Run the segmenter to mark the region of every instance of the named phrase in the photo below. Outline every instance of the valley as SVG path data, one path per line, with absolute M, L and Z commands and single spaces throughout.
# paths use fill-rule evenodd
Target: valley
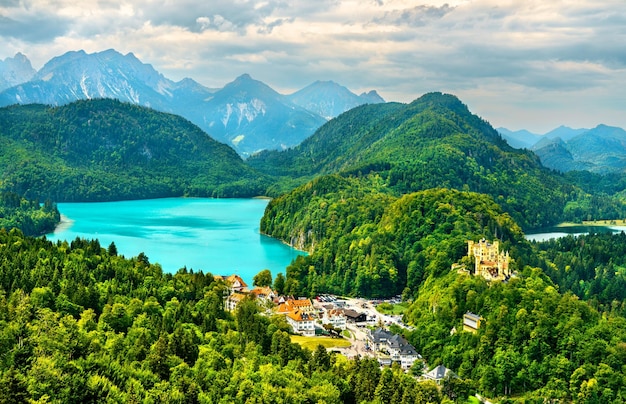
M 73 240 L 27 237 L 18 229 L 0 230 L 0 345 L 0 393 L 66 402 L 133 401 L 242 402 L 270 391 L 290 402 L 447 402 L 478 394 L 505 402 L 553 400 L 587 402 L 589 397 L 618 402 L 626 393 L 623 364 L 626 329 L 626 242 L 624 234 L 597 233 L 534 243 L 525 238 L 526 230 L 567 221 L 624 220 L 626 209 L 619 182 L 597 173 L 562 173 L 545 168 L 535 153 L 513 148 L 487 123 L 452 94 L 429 93 L 408 104 L 384 103 L 358 106 L 327 122 L 303 142 L 284 151 L 263 151 L 245 160 L 230 147 L 216 141 L 192 123 L 177 116 L 114 100 L 79 100 L 63 106 L 15 105 L 0 109 L 2 179 L 0 191 L 20 197 L 6 199 L 16 206 L 36 208 L 42 199 L 57 224 L 66 202 L 110 203 L 111 211 L 122 213 L 118 206 L 138 204 L 142 213 L 127 213 L 125 229 L 103 242 L 79 234 Z M 226 309 L 224 299 L 234 287 L 215 275 L 228 273 L 216 258 L 185 267 L 186 250 L 161 244 L 159 250 L 182 264 L 170 272 L 153 260 L 152 254 L 124 252 L 120 239 L 147 226 L 166 240 L 177 232 L 188 245 L 205 238 L 182 225 L 199 220 L 202 229 L 219 220 L 188 212 L 168 219 L 173 228 L 161 231 L 153 220 L 167 213 L 145 207 L 185 196 L 184 203 L 198 203 L 193 197 L 209 197 L 215 203 L 263 195 L 273 199 L 258 201 L 264 210 L 254 237 L 264 239 L 264 235 L 308 253 L 287 258 L 282 272 L 268 283 L 282 296 L 309 297 L 326 294 L 377 299 L 400 295 L 406 306 L 402 321 L 408 328 L 389 325 L 427 359 L 431 368 L 441 364 L 458 375 L 439 386 L 396 367 L 381 367 L 376 359 L 350 360 L 319 347 L 311 351 L 291 342 L 291 329 L 284 317 L 263 314 L 264 306 L 243 296 L 232 313 Z M 498 241 L 512 275 L 504 280 L 472 276 L 473 261 L 468 255 L 468 241 Z M 264 255 L 247 246 L 224 264 L 235 272 L 248 255 Z M 482 318 L 480 328 L 462 331 L 466 312 Z M 466 265 L 467 273 L 453 269 L 455 264 Z M 222 226 L 237 228 L 235 218 Z M 112 221 L 92 213 L 94 220 Z M 28 217 L 41 215 L 33 208 Z

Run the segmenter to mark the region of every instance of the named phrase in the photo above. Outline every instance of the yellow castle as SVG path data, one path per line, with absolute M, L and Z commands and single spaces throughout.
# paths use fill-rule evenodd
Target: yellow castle
M 484 238 L 478 242 L 468 240 L 468 256 L 475 258 L 475 275 L 479 275 L 488 280 L 503 280 L 508 278 L 511 274 L 509 268 L 509 262 L 510 258 L 508 252 L 499 252 L 499 243 L 497 240 L 492 243 L 487 241 Z

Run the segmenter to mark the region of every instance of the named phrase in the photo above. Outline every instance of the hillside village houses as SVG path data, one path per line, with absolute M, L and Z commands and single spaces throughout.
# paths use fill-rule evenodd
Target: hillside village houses
M 346 316 L 343 309 L 338 309 L 332 306 L 319 311 L 315 308 L 311 300 L 307 298 L 296 299 L 292 297 L 278 297 L 272 289 L 268 287 L 256 287 L 250 290 L 247 285 L 239 275 L 232 275 L 227 277 L 218 277 L 222 280 L 229 286 L 228 293 L 225 299 L 225 309 L 229 311 L 234 311 L 239 303 L 247 296 L 251 295 L 258 299 L 272 302 L 276 305 L 274 311 L 278 314 L 285 315 L 285 319 L 292 329 L 294 333 L 309 336 L 315 335 L 316 323 L 320 324 L 319 328 L 322 329 L 324 324 L 330 324 L 333 328 L 344 330 L 346 327 Z
M 438 385 L 441 385 L 443 381 L 446 377 L 459 377 L 453 372 L 447 368 L 443 365 L 439 365 L 433 369 L 425 374 L 424 375 L 424 379 L 435 381 Z
M 345 330 L 349 321 L 361 320 L 367 316 L 350 309 L 345 309 L 342 304 L 334 304 L 314 305 L 311 299 L 305 298 L 298 299 L 288 296 L 276 296 L 275 292 L 269 287 L 248 289 L 247 284 L 238 275 L 232 275 L 228 277 L 220 277 L 229 287 L 225 302 L 226 308 L 231 311 L 235 310 L 238 303 L 247 296 L 251 295 L 258 299 L 263 299 L 274 304 L 273 312 L 283 315 L 294 333 L 306 336 L 316 336 L 316 330 L 322 330 L 326 324 L 337 330 Z M 369 355 L 375 356 L 381 366 L 391 366 L 396 362 L 403 370 L 408 371 L 416 361 L 423 359 L 414 347 L 401 335 L 395 334 L 380 327 L 374 330 L 365 329 Z M 449 369 L 439 366 L 423 376 L 440 383 L 443 377 L 450 373 Z M 472 329 L 480 327 L 481 318 L 468 312 L 466 325 L 471 325 Z M 347 316 L 346 311 L 351 312 Z
M 410 369 L 414 362 L 422 357 L 416 350 L 405 338 L 400 335 L 392 333 L 382 328 L 378 328 L 374 331 L 369 330 L 368 335 L 368 341 L 372 350 L 381 353 L 378 357 L 379 364 L 389 366 L 393 363 L 399 363 L 402 369 L 406 370 Z M 384 354 L 386 351 L 387 355 Z
M 336 329 L 345 330 L 347 325 L 347 318 L 345 314 L 343 309 L 335 308 L 331 306 L 326 308 L 326 310 L 324 311 L 322 323 L 330 325 Z

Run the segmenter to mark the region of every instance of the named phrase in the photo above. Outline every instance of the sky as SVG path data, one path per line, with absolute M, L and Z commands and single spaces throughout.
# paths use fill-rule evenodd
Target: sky
M 592 128 L 601 123 L 626 128 L 626 2 L 622 0 L 373 0 L 140 0 L 120 1 L 98 0 L 0 0 L 0 61 L 23 52 L 38 70 L 53 57 L 81 49 L 89 53 L 113 49 L 125 54 L 130 52 L 174 82 L 189 77 L 208 87 L 220 88 L 245 72 L 284 94 L 292 93 L 318 80 L 332 80 L 357 93 L 374 89 L 387 101 L 409 102 L 432 90 L 455 94 L 475 113 L 497 127 L 543 133 L 562 125 L 578 128 Z

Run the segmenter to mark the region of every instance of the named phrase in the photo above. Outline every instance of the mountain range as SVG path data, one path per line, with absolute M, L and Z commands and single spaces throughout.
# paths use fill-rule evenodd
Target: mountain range
M 626 171 L 626 132 L 623 128 L 599 125 L 594 128 L 583 132 L 578 135 L 568 139 L 559 137 L 542 139 L 531 148 L 539 157 L 545 166 L 563 172 L 584 170 L 600 174 L 615 173 L 622 173 Z
M 20 53 L 18 53 L 12 58 L 7 58 L 4 60 L 0 60 L 0 91 L 2 91 L 13 86 L 24 83 L 30 80 L 36 73 L 27 57 Z
M 246 74 L 239 77 L 221 89 L 210 89 L 189 78 L 176 82 L 165 77 L 148 64 L 144 64 L 132 53 L 123 55 L 113 49 L 91 54 L 82 51 L 68 52 L 49 61 L 36 73 L 27 58 L 22 53 L 0 63 L 0 106 L 36 103 L 60 106 L 80 99 L 110 98 L 180 115 L 194 123 L 215 139 L 231 146 L 243 157 L 265 149 L 284 149 L 295 146 L 310 135 L 329 119 L 358 105 L 385 101 L 374 91 L 358 96 L 344 87 L 332 82 L 317 82 L 291 95 L 282 95 Z
M 491 195 L 524 228 L 538 227 L 557 222 L 571 190 L 563 178 L 544 168 L 532 151 L 512 148 L 490 124 L 470 112 L 466 105 L 452 94 L 428 93 L 408 104 L 392 103 L 363 105 L 353 109 L 328 122 L 298 146 L 285 151 L 265 151 L 249 158 L 247 164 L 267 175 L 279 176 L 286 179 L 285 184 L 292 186 L 294 179 L 304 182 L 321 175 L 338 174 L 360 177 L 377 176 L 388 193 L 402 194 L 440 187 L 472 191 Z
M 528 149 L 536 153 L 544 166 L 561 172 L 578 171 L 588 171 L 601 174 L 626 172 L 626 132 L 622 128 L 609 126 L 601 124 L 594 128 L 590 129 L 581 128 L 577 129 L 561 126 L 542 135 L 525 130 L 512 131 L 505 128 L 496 129 L 512 147 Z
M 496 129 L 511 146 L 515 148 L 525 148 L 530 149 L 539 142 L 545 139 L 554 139 L 559 138 L 566 141 L 589 130 L 584 128 L 575 129 L 562 125 L 544 134 L 537 134 L 524 129 L 513 131 L 503 127 L 500 127 Z

